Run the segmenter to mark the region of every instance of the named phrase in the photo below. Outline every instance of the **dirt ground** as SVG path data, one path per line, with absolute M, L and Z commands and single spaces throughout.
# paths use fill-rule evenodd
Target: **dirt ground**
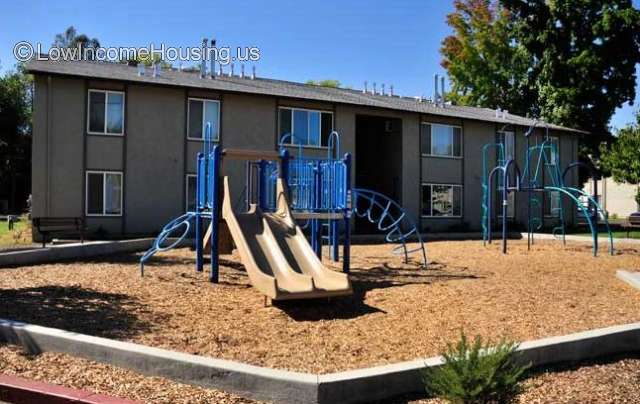
M 321 373 L 364 367 L 436 355 L 441 352 L 445 344 L 458 338 L 461 328 L 470 336 L 478 334 L 493 340 L 506 337 L 519 341 L 569 333 L 595 328 L 640 321 L 640 293 L 615 277 L 616 269 L 640 270 L 640 246 L 619 246 L 615 256 L 601 255 L 594 259 L 588 244 L 570 243 L 565 247 L 554 241 L 540 242 L 528 253 L 525 241 L 512 241 L 508 255 L 502 255 L 497 244 L 485 248 L 479 241 L 428 242 L 429 270 L 422 270 L 391 255 L 392 245 L 353 246 L 351 277 L 355 293 L 351 297 L 264 306 L 264 298 L 250 286 L 237 256 L 221 256 L 221 284 L 208 284 L 206 274 L 194 273 L 194 253 L 186 249 L 161 254 L 146 266 L 147 275 L 140 279 L 137 254 L 113 256 L 82 262 L 73 262 L 0 270 L 0 317 L 196 354 L 237 360 L 262 366 Z

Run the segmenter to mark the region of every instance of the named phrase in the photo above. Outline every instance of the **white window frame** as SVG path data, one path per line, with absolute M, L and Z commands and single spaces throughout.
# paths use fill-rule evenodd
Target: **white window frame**
M 191 178 L 195 178 L 196 180 L 196 190 L 197 188 L 197 174 L 193 174 L 189 173 L 185 175 L 185 212 L 189 212 L 189 179 Z
M 221 135 L 220 126 L 221 104 L 220 100 L 203 98 L 189 97 L 187 99 L 187 131 L 186 136 L 188 140 L 200 141 L 204 141 L 206 136 L 205 105 L 206 102 L 213 102 L 218 104 L 217 115 L 217 126 L 215 135 L 211 141 L 218 143 Z M 202 128 L 202 138 L 191 137 L 189 136 L 190 130 L 190 101 L 199 101 L 203 102 L 202 107 L 202 120 L 201 124 Z
M 463 185 L 459 184 L 441 183 L 432 183 L 422 182 L 420 191 L 420 197 L 421 205 L 420 203 L 421 216 L 422 218 L 439 219 L 443 219 L 462 218 L 464 213 L 464 189 Z M 423 208 L 422 201 L 422 187 L 429 186 L 431 187 L 431 194 L 433 199 L 433 186 L 458 187 L 460 188 L 460 215 L 437 216 L 433 215 L 433 211 L 432 200 L 431 203 L 431 215 L 424 215 L 422 212 Z M 453 206 L 453 200 L 452 203 Z
M 297 148 L 299 147 L 311 149 L 321 149 L 326 150 L 329 146 L 315 145 L 309 144 L 310 129 L 309 125 L 310 119 L 307 123 L 308 129 L 307 140 L 307 144 L 301 145 L 293 143 L 294 123 L 293 115 L 295 110 L 298 110 L 310 112 L 318 112 L 320 115 L 319 129 L 320 133 L 320 144 L 322 140 L 322 114 L 325 113 L 331 114 L 331 118 L 332 126 L 330 132 L 331 133 L 334 129 L 335 124 L 333 111 L 317 109 L 313 109 L 285 106 L 278 106 L 278 147 L 293 147 Z M 283 109 L 291 110 L 291 134 L 289 143 L 282 143 L 280 139 L 281 133 L 280 110 Z
M 85 215 L 88 217 L 120 217 L 123 215 L 124 207 L 123 203 L 124 189 L 124 181 L 123 172 L 119 171 L 86 170 L 85 175 Z M 103 178 L 103 213 L 99 214 L 93 213 L 89 213 L 88 210 L 89 183 L 88 180 L 90 174 L 102 174 Z M 106 174 L 120 175 L 120 182 L 121 186 L 120 199 L 120 213 L 116 214 L 110 213 L 105 213 L 106 205 Z
M 423 121 L 420 125 L 430 125 L 430 131 L 431 129 L 430 138 L 429 153 L 427 154 L 421 152 L 421 156 L 425 157 L 446 158 L 451 159 L 462 159 L 464 155 L 464 138 L 463 129 L 461 125 L 454 125 Z M 460 156 L 453 155 L 442 155 L 433 153 L 433 126 L 443 126 L 460 129 Z M 454 148 L 453 131 L 451 131 L 450 141 L 452 146 L 451 149 L 453 154 Z
M 86 130 L 88 135 L 116 136 L 124 136 L 125 132 L 125 122 L 126 120 L 125 115 L 126 107 L 125 109 L 126 100 L 125 91 L 109 90 L 93 89 L 89 89 L 87 99 L 87 109 Z M 115 133 L 107 132 L 107 128 L 108 118 L 107 114 L 108 110 L 108 99 L 110 93 L 121 94 L 123 99 L 122 106 L 122 131 L 119 133 Z M 101 132 L 90 131 L 90 109 L 91 93 L 105 93 L 104 130 Z

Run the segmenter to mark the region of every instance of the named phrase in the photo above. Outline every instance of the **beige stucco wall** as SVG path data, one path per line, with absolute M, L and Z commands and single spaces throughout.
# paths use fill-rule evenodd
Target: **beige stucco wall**
M 615 216 L 619 218 L 624 218 L 635 212 L 640 211 L 640 208 L 635 200 L 635 196 L 638 189 L 637 185 L 622 183 L 617 183 L 611 178 L 605 178 L 598 182 L 598 193 L 600 196 L 600 201 L 603 208 L 609 213 L 610 217 Z M 593 185 L 591 181 L 587 181 L 584 185 L 584 190 L 593 195 Z
M 148 234 L 158 231 L 162 225 L 185 210 L 186 174 L 196 173 L 195 156 L 202 147 L 202 141 L 186 139 L 187 98 L 191 96 L 221 100 L 221 146 L 230 148 L 277 150 L 277 107 L 282 106 L 322 109 L 334 112 L 334 128 L 341 134 L 341 153 L 353 153 L 352 179 L 354 183 L 358 162 L 356 147 L 356 118 L 359 114 L 401 120 L 402 131 L 389 136 L 399 136 L 400 148 L 392 155 L 383 150 L 379 154 L 392 171 L 400 173 L 401 186 L 400 201 L 407 211 L 429 231 L 447 231 L 453 226 L 465 225 L 474 231 L 480 228 L 481 207 L 482 145 L 495 142 L 495 133 L 500 125 L 484 122 L 338 104 L 311 102 L 271 97 L 138 85 L 55 77 L 36 76 L 34 108 L 33 185 L 33 211 L 35 216 L 82 216 L 84 208 L 84 191 L 85 169 L 124 171 L 124 215 L 120 217 L 91 218 L 87 221 L 93 229 L 100 226 L 113 233 Z M 86 135 L 86 94 L 88 88 L 108 88 L 122 90 L 126 92 L 125 137 Z M 463 158 L 455 159 L 424 157 L 420 154 L 420 122 L 435 122 L 462 126 L 463 137 Z M 457 184 L 463 185 L 463 215 L 459 218 L 420 218 L 422 182 Z M 232 175 L 232 191 L 237 200 L 244 186 L 244 162 L 225 162 L 224 172 Z M 577 136 L 561 134 L 561 159 L 563 168 L 577 156 Z M 524 128 L 516 128 L 516 153 L 520 167 L 524 169 Z M 526 200 L 521 194 L 516 201 L 518 221 L 526 221 Z M 326 156 L 326 150 L 306 148 L 306 155 Z M 573 184 L 577 177 L 572 173 L 570 177 Z M 575 210 L 567 203 L 570 213 Z

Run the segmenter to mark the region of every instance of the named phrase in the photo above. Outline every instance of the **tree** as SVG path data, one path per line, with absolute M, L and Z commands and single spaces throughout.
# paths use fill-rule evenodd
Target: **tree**
M 640 11 L 633 7 L 631 0 L 501 0 L 456 0 L 456 10 L 447 18 L 455 33 L 444 40 L 442 49 L 443 63 L 452 81 L 458 102 L 494 108 L 498 105 L 516 112 L 538 116 L 551 123 L 583 129 L 592 133 L 585 137 L 585 149 L 581 150 L 582 157 L 591 154 L 597 157 L 600 142 L 610 140 L 608 123 L 616 108 L 635 99 L 635 65 L 640 62 Z
M 83 52 L 87 49 L 93 49 L 94 52 L 86 52 L 87 58 L 92 60 L 95 59 L 95 51 L 100 47 L 100 41 L 96 38 L 90 38 L 84 34 L 78 34 L 76 29 L 72 26 L 69 26 L 62 34 L 56 34 L 54 42 L 51 46 L 61 48 L 75 48 L 79 47 Z M 82 53 L 75 56 L 79 59 L 83 57 Z
M 447 71 L 452 84 L 452 91 L 446 96 L 456 104 L 494 108 L 501 107 L 522 115 L 531 111 L 531 99 L 527 71 L 531 63 L 529 53 L 520 45 L 514 42 L 512 33 L 514 23 L 510 12 L 498 3 L 484 0 L 456 0 L 454 3 L 455 11 L 447 16 L 447 23 L 454 29 L 454 34 L 446 37 L 442 43 L 441 52 L 443 58 L 441 64 Z
M 318 80 L 320 81 L 313 80 L 309 80 L 305 83 L 307 84 L 314 85 L 324 87 L 334 88 L 338 88 L 342 87 L 340 81 L 333 79 L 326 79 L 324 80 Z
M 636 114 L 636 123 L 627 126 L 619 131 L 614 141 L 610 147 L 602 146 L 601 158 L 602 166 L 613 178 L 617 182 L 635 184 L 638 188 L 635 199 L 640 207 L 640 109 Z
M 170 68 L 172 67 L 171 63 L 165 62 L 162 58 L 161 53 L 156 53 L 152 54 L 146 54 L 142 55 L 138 53 L 135 58 L 132 58 L 126 61 L 123 61 L 123 63 L 130 63 L 132 62 L 136 64 L 138 63 L 142 63 L 146 66 L 150 66 L 154 64 L 160 64 L 162 68 Z M 194 69 L 199 70 L 199 67 Z
M 540 115 L 551 122 L 587 130 L 592 134 L 585 137 L 583 153 L 597 153 L 600 142 L 611 140 L 608 125 L 611 117 L 618 106 L 634 100 L 636 78 L 635 67 L 640 61 L 640 11 L 634 8 L 631 0 L 555 0 L 551 1 L 525 0 L 502 0 L 513 13 L 516 21 L 516 39 L 533 55 L 532 76 L 538 96 Z
M 24 74 L 22 66 L 18 66 L 18 70 L 7 72 L 0 80 L 0 198 L 5 198 L 9 200 L 9 210 L 15 212 L 23 207 L 30 189 L 31 129 L 32 77 Z

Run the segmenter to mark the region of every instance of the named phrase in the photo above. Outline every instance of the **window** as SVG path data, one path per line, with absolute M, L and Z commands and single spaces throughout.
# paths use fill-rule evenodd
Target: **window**
M 462 132 L 460 127 L 440 124 L 423 123 L 421 126 L 421 153 L 425 155 L 449 157 L 462 157 Z
M 544 208 L 544 212 L 545 216 L 557 218 L 560 217 L 561 209 L 561 205 L 562 201 L 560 191 L 551 191 L 544 194 L 548 195 Z
M 327 147 L 329 136 L 333 129 L 333 113 L 313 110 L 280 107 L 279 110 L 279 143 L 285 145 L 299 145 L 317 147 Z
M 88 107 L 87 132 L 91 134 L 124 135 L 124 93 L 117 91 L 89 90 L 88 99 Z
M 186 174 L 186 199 L 185 197 L 186 204 L 186 211 L 196 211 L 196 200 L 197 176 L 194 174 Z
M 90 171 L 86 173 L 86 214 L 89 216 L 120 216 L 122 213 L 122 173 L 116 172 L 106 172 Z
M 504 156 L 505 162 L 515 158 L 515 132 L 511 131 L 499 131 L 496 135 L 496 142 L 502 144 L 504 148 Z M 507 209 L 507 218 L 515 218 L 515 192 L 509 192 L 507 197 L 508 202 Z M 502 217 L 502 210 L 501 206 L 502 202 L 502 197 L 501 192 L 498 191 L 496 195 L 496 207 L 499 217 Z M 497 180 L 501 183 L 501 179 Z
M 188 100 L 188 128 L 187 135 L 188 139 L 201 140 L 205 139 L 207 123 L 210 123 L 212 127 L 212 141 L 219 141 L 220 129 L 219 121 L 220 109 L 220 105 L 219 101 L 190 98 Z
M 550 150 L 550 159 L 549 163 L 555 165 L 559 164 L 560 145 L 559 138 L 557 137 L 549 137 L 549 142 L 547 143 L 551 145 Z
M 422 216 L 429 217 L 461 217 L 462 213 L 462 186 L 458 185 L 426 184 L 422 184 Z

